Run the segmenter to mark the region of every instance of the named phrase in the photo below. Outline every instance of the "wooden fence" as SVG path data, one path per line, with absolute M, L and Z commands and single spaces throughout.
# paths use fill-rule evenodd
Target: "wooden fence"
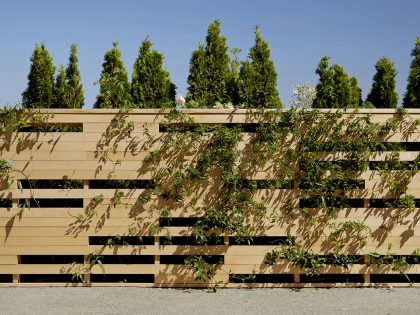
M 340 209 L 333 221 L 338 227 L 341 222 L 357 222 L 368 228 L 359 233 L 366 233 L 362 246 L 353 248 L 349 244 L 345 250 L 355 259 L 347 266 L 330 264 L 324 260 L 320 271 L 310 276 L 305 267 L 285 259 L 276 260 L 273 265 L 267 264 L 267 256 L 289 237 L 304 242 L 311 227 L 299 217 L 288 218 L 284 209 L 286 196 L 294 208 L 304 207 L 298 202 L 303 188 L 291 181 L 290 187 L 265 188 L 257 187 L 255 194 L 257 199 L 264 201 L 270 213 L 279 212 L 276 218 L 266 216 L 260 220 L 253 236 L 249 242 L 242 243 L 232 233 L 224 232 L 215 237 L 211 244 L 201 246 L 191 237 L 196 222 L 207 203 L 206 196 L 219 187 L 203 179 L 194 196 L 188 194 L 182 202 L 157 202 L 150 206 L 141 202 L 141 196 L 151 186 L 154 174 L 146 160 L 151 153 L 162 147 L 162 137 L 169 132 L 163 122 L 169 111 L 153 110 L 135 110 L 124 114 L 116 110 L 56 110 L 48 111 L 54 115 L 47 120 L 51 131 L 38 131 L 34 125 L 4 136 L 1 145 L 1 159 L 6 160 L 12 169 L 10 176 L 14 180 L 9 188 L 3 181 L 0 192 L 0 286 L 29 286 L 52 285 L 83 286 L 126 285 L 157 287 L 205 287 L 215 285 L 222 287 L 270 287 L 414 285 L 420 280 L 420 269 L 416 250 L 420 248 L 419 205 L 407 210 L 380 204 L 388 198 L 389 190 L 378 188 L 383 177 L 371 167 L 356 176 L 364 184 L 353 191 L 351 198 L 359 203 L 351 207 Z M 183 110 L 194 120 L 194 124 L 210 126 L 217 124 L 241 126 L 245 136 L 238 146 L 245 153 L 248 138 L 257 120 L 245 110 Z M 420 110 L 409 110 L 409 117 L 400 120 L 412 122 L 410 130 L 399 127 L 384 137 L 384 142 L 408 144 L 398 158 L 404 161 L 416 161 L 420 151 L 420 134 L 414 122 L 420 118 Z M 326 235 L 331 223 L 304 249 L 319 258 L 332 253 L 333 243 Z M 206 261 L 206 268 L 214 267 L 214 275 L 204 280 L 197 279 L 197 271 L 184 263 L 192 255 L 198 255 Z M 364 116 L 372 115 L 372 122 L 383 125 L 397 114 L 394 110 L 361 110 L 355 115 Z M 414 197 L 413 202 L 420 198 L 419 174 L 413 173 L 405 193 Z M 270 168 L 262 167 L 252 174 L 252 180 L 273 179 Z M 370 162 L 385 160 L 390 152 L 371 153 Z M 369 256 L 382 258 L 381 263 L 369 263 Z M 319 210 L 308 207 L 309 217 L 315 217 Z M 118 180 L 125 180 L 123 187 L 111 186 Z M 183 161 L 193 161 L 195 157 L 185 154 Z M 341 153 L 330 153 L 336 160 Z M 350 234 L 346 243 L 352 242 Z M 161 213 L 170 210 L 170 215 Z M 385 264 L 392 260 L 394 264 Z

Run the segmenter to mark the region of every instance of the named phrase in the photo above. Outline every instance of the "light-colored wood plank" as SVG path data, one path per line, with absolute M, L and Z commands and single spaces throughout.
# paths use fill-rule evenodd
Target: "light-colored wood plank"
M 18 262 L 18 256 L 14 255 L 1 255 L 0 258 L 0 265 L 10 265 L 17 264 Z
M 4 240 L 3 246 L 7 247 L 8 246 L 42 246 L 46 245 L 48 246 L 52 245 L 73 246 L 86 246 L 90 244 L 87 237 L 80 236 L 76 238 L 71 236 L 51 237 L 38 236 L 18 237 L 13 236 L 8 238 Z
M 14 246 L 4 246 L 0 247 L 0 255 L 57 255 L 88 255 L 93 252 L 101 252 L 101 254 L 114 254 L 129 255 L 135 253 L 149 255 L 194 255 L 199 254 L 220 255 L 252 255 L 261 256 L 277 248 L 277 246 L 234 246 L 230 247 L 222 246 L 178 246 L 174 245 L 157 247 L 153 245 L 129 246 L 114 247 L 102 246 L 60 246 L 56 245 L 34 246 L 27 246 L 18 245 Z M 356 251 L 347 251 L 351 254 L 359 254 L 361 255 L 376 252 L 383 255 L 389 253 L 388 244 L 383 244 L 379 246 L 369 245 L 362 250 Z M 407 245 L 402 248 L 392 248 L 391 252 L 395 255 L 411 255 L 414 251 L 418 249 L 418 246 Z M 331 250 L 323 250 L 313 250 L 314 253 L 322 255 L 331 253 Z

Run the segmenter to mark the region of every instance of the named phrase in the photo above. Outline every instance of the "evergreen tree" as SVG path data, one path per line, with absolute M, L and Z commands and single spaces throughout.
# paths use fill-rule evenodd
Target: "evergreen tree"
M 371 90 L 367 97 L 366 101 L 371 103 L 374 107 L 379 108 L 397 108 L 398 95 L 395 90 L 396 83 L 395 82 L 395 78 L 398 72 L 395 70 L 393 62 L 389 58 L 383 57 L 378 60 L 375 66 L 377 72 L 376 73 L 373 78 L 373 82 Z
M 245 104 L 246 107 L 251 108 L 281 108 L 282 105 L 278 95 L 277 86 L 277 74 L 273 63 L 270 57 L 270 52 L 267 41 L 262 37 L 258 27 L 255 28 L 255 44 L 250 50 L 249 56 L 250 60 L 243 62 L 239 75 L 239 79 L 238 86 L 240 102 Z
M 118 43 L 114 41 L 112 49 L 106 52 L 104 59 L 103 68 L 99 82 L 100 86 L 100 91 L 94 106 L 96 108 L 119 108 L 131 106 L 131 102 L 130 85 L 128 81 L 128 77 L 127 72 L 121 59 L 121 53 L 118 47 Z
M 83 87 L 81 83 L 80 72 L 78 67 L 77 46 L 74 44 L 72 44 L 70 54 L 69 61 L 68 65 L 66 69 L 66 77 L 67 81 L 68 91 L 67 107 L 72 108 L 81 108 L 84 104 L 84 98 Z
M 246 60 L 241 63 L 241 68 L 239 74 L 238 89 L 239 103 L 244 104 L 248 107 L 253 107 L 249 104 L 253 104 L 253 98 L 255 97 L 254 93 L 255 83 L 255 79 L 257 76 L 249 60 Z
M 355 77 L 351 77 L 349 81 L 350 88 L 349 107 L 354 108 L 361 107 L 363 104 L 362 95 L 362 91 L 360 87 L 359 88 L 357 80 Z
M 420 37 L 416 38 L 415 46 L 411 52 L 411 56 L 415 58 L 411 62 L 406 93 L 403 99 L 403 106 L 407 108 L 420 108 Z
M 206 107 L 207 84 L 206 65 L 206 61 L 205 46 L 200 42 L 198 49 L 193 52 L 190 61 L 190 66 L 189 75 L 187 81 L 188 85 L 187 94 L 186 98 L 187 102 L 195 101 L 199 106 Z
M 313 102 L 313 108 L 356 108 L 362 106 L 361 95 L 361 90 L 357 84 L 357 79 L 354 77 L 349 78 L 343 67 L 338 64 L 329 65 L 329 56 L 323 56 L 316 70 L 316 73 L 319 77 L 319 81 L 316 87 L 316 96 Z
M 54 102 L 52 107 L 57 108 L 64 108 L 68 107 L 68 87 L 66 79 L 66 74 L 65 70 L 63 66 L 60 66 L 59 73 L 58 73 L 55 81 L 54 92 Z
M 335 64 L 331 67 L 333 71 L 333 78 L 335 86 L 335 101 L 336 107 L 351 107 L 350 96 L 350 82 L 349 78 L 347 74 L 342 66 L 338 64 Z
M 30 59 L 31 63 L 30 71 L 28 75 L 28 85 L 26 90 L 22 94 L 22 102 L 24 107 L 50 107 L 54 101 L 54 75 L 55 69 L 52 58 L 46 48 L 44 42 L 40 46 L 36 45 L 33 53 Z
M 227 52 L 226 37 L 220 36 L 220 21 L 217 20 L 209 25 L 207 34 L 205 47 L 199 46 L 198 50 L 193 52 L 190 62 L 190 73 L 188 79 L 189 86 L 188 91 L 187 100 L 197 102 L 200 107 L 213 107 L 216 102 L 227 103 L 230 99 L 227 89 L 229 78 L 229 56 Z
M 239 104 L 239 71 L 240 63 L 238 55 L 241 51 L 241 50 L 237 48 L 233 48 L 231 49 L 232 57 L 230 61 L 230 66 L 229 77 L 227 83 L 227 92 L 230 99 L 230 100 L 234 106 Z
M 316 96 L 313 102 L 313 108 L 328 108 L 332 106 L 334 99 L 334 82 L 333 77 L 334 75 L 332 70 L 329 65 L 329 61 L 330 57 L 324 55 L 321 59 L 315 72 L 319 77 L 319 81 L 316 87 Z
M 136 106 L 142 108 L 159 108 L 163 107 L 174 106 L 175 88 L 174 84 L 170 80 L 170 73 L 162 68 L 164 56 L 156 50 L 151 50 L 152 43 L 149 39 L 145 39 L 141 44 L 138 55 L 133 68 L 131 90 L 133 101 Z
M 206 40 L 206 46 L 205 50 L 206 54 L 207 92 L 208 91 L 206 102 L 208 106 L 212 106 L 217 102 L 225 103 L 229 101 L 229 97 L 227 94 L 227 83 L 229 79 L 229 60 L 228 49 L 226 43 L 226 37 L 220 35 L 220 21 L 217 20 L 209 25 Z

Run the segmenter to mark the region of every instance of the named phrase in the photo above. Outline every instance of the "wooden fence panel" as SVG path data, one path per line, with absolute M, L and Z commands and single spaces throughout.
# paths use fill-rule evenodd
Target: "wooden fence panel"
M 47 111 L 53 113 L 48 122 L 51 126 L 80 126 L 80 131 L 24 131 L 1 135 L 0 142 L 1 159 L 11 164 L 13 181 L 9 187 L 0 179 L 0 199 L 10 201 L 8 205 L 0 204 L 0 286 L 69 285 L 91 286 L 130 285 L 157 287 L 278 287 L 415 285 L 420 279 L 420 176 L 411 164 L 404 164 L 405 169 L 385 170 L 386 174 L 410 172 L 405 194 L 413 196 L 414 207 L 394 206 L 384 203 L 388 199 L 394 201 L 399 182 L 391 186 L 383 171 L 375 170 L 372 163 L 389 162 L 397 153 L 385 149 L 370 154 L 368 160 L 372 165 L 352 177 L 363 182 L 363 186 L 349 190 L 348 198 L 360 204 L 340 208 L 330 223 L 314 227 L 313 220 L 323 221 L 325 210 L 300 205 L 303 189 L 295 179 L 285 176 L 290 183 L 289 187 L 272 188 L 258 187 L 254 193 L 255 201 L 265 202 L 267 217 L 257 219 L 256 213 L 248 213 L 244 221 L 254 226 L 253 238 L 242 244 L 235 233 L 215 231 L 219 238 L 218 244 L 200 245 L 194 240 L 195 223 L 205 215 L 206 208 L 220 192 L 222 184 L 220 171 L 213 169 L 209 179 L 197 179 L 192 187 L 194 193 L 179 201 L 153 195 L 145 205 L 141 200 L 149 190 L 141 185 L 153 184 L 157 168 L 169 165 L 178 158 L 166 150 L 168 133 L 164 123 L 169 110 L 134 110 L 122 114 L 115 110 L 53 110 Z M 261 122 L 253 111 L 237 110 L 183 110 L 194 120 L 194 124 L 177 124 L 184 127 L 224 125 L 252 126 Z M 403 143 L 408 149 L 398 152 L 398 161 L 416 162 L 420 154 L 420 132 L 415 123 L 420 117 L 420 110 L 409 110 L 409 122 L 398 125 L 382 142 Z M 266 161 L 261 164 L 250 162 L 254 134 L 245 129 L 237 147 L 240 152 L 240 160 L 251 166 L 242 173 L 244 180 L 275 180 L 282 172 L 275 169 L 278 162 Z M 279 249 L 288 237 L 303 245 L 306 251 L 320 261 L 320 269 L 311 276 L 306 265 L 281 259 L 269 266 L 266 256 Z M 365 117 L 369 114 L 373 123 L 385 124 L 397 116 L 395 110 L 361 110 L 356 113 L 343 113 L 344 117 Z M 354 259 L 348 266 L 337 266 L 321 260 L 331 256 L 337 240 L 330 236 L 341 232 L 341 251 Z M 207 132 L 196 151 L 180 152 L 179 162 L 189 165 L 196 162 L 210 143 L 211 134 Z M 192 257 L 210 260 L 202 266 L 215 269 L 201 279 L 184 262 Z M 315 152 L 320 161 L 339 161 L 349 157 L 348 152 Z M 118 118 L 132 123 L 132 131 L 127 133 L 111 124 Z M 69 187 L 38 187 L 43 180 L 58 180 Z M 126 179 L 132 187 L 108 187 L 107 182 Z M 293 150 L 298 144 L 293 135 L 289 133 L 284 140 Z M 150 162 L 150 155 L 163 150 L 161 159 L 154 164 Z M 358 232 L 345 230 L 349 222 L 362 228 Z M 306 216 L 296 216 L 291 212 L 304 208 Z M 25 186 L 28 181 L 35 183 L 33 187 Z M 288 206 L 291 210 L 289 214 L 284 211 Z M 256 154 L 264 154 L 260 147 Z M 334 110 L 321 110 L 328 114 Z M 163 215 L 167 209 L 171 215 Z

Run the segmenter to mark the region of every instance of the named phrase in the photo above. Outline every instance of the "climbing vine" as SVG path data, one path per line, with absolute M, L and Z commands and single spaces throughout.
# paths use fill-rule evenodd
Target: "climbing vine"
M 386 200 L 382 208 L 396 208 L 396 214 L 392 219 L 398 222 L 416 209 L 414 197 L 407 192 L 410 181 L 418 172 L 417 158 L 411 162 L 400 161 L 397 152 L 403 150 L 399 144 L 385 141 L 394 133 L 403 131 L 408 135 L 416 129 L 416 122 L 404 111 L 399 110 L 383 123 L 375 122 L 372 114 L 361 114 L 356 110 L 348 112 L 344 110 L 327 111 L 291 109 L 287 111 L 261 110 L 248 113 L 249 123 L 202 125 L 196 123 L 187 115 L 174 109 L 166 116 L 165 131 L 160 149 L 151 153 L 149 159 L 154 171 L 153 179 L 156 185 L 154 193 L 165 200 L 180 203 L 194 195 L 203 181 L 209 186 L 217 186 L 217 193 L 209 193 L 199 218 L 193 228 L 193 235 L 200 244 L 209 244 L 213 235 L 233 235 L 241 242 L 250 243 L 255 235 L 267 227 L 266 222 L 284 224 L 298 221 L 302 229 L 301 234 L 266 255 L 266 264 L 274 264 L 276 260 L 286 260 L 304 269 L 311 274 L 317 274 L 326 264 L 347 267 L 358 259 L 346 252 L 364 253 L 367 240 L 373 233 L 370 227 L 359 220 L 336 221 L 342 209 L 365 208 L 364 199 L 377 199 Z M 369 168 L 380 176 L 379 186 L 374 189 L 371 196 L 365 196 L 365 178 Z M 315 239 L 321 240 L 321 247 L 330 253 L 320 257 L 309 250 Z M 277 195 L 281 201 L 275 206 L 267 206 L 266 198 L 261 198 L 261 189 L 271 196 Z M 382 152 L 386 159 L 372 167 L 371 159 Z M 183 162 L 185 156 L 194 156 L 191 163 Z M 264 179 L 254 180 L 262 170 L 264 170 Z M 283 188 L 293 192 L 287 197 Z

